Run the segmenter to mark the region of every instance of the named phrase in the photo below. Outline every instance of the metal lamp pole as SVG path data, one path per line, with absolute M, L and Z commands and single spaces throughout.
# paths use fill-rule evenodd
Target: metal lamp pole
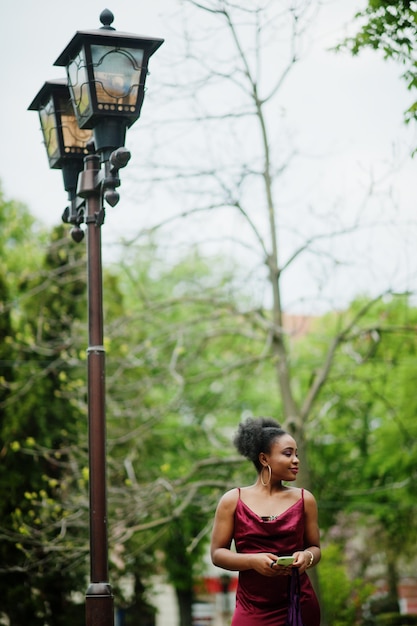
M 85 201 L 84 215 L 83 220 L 87 226 L 88 331 L 87 367 L 88 385 L 89 476 L 90 550 L 90 582 L 86 594 L 86 626 L 114 626 L 114 611 L 112 590 L 109 583 L 106 469 L 106 428 L 105 405 L 105 351 L 103 343 L 103 288 L 102 265 L 101 227 L 104 222 L 105 212 L 103 204 L 104 198 L 112 207 L 119 201 L 119 195 L 114 188 L 120 184 L 117 171 L 127 164 L 131 156 L 129 151 L 122 147 L 111 153 L 102 170 L 100 154 L 92 153 L 84 157 L 84 169 L 80 174 L 77 195 Z M 77 226 L 73 231 L 76 236 L 78 232 Z
M 90 584 L 86 593 L 86 626 L 113 626 L 114 622 L 113 597 L 108 574 L 107 498 L 106 489 L 106 434 L 105 411 L 105 352 L 103 342 L 103 293 L 101 239 L 102 211 L 100 186 L 97 182 L 100 171 L 100 155 L 92 154 L 85 157 L 85 168 L 81 179 L 78 193 L 86 199 L 87 249 L 88 309 L 88 348 L 87 352 L 89 453 L 89 494 L 90 516 Z

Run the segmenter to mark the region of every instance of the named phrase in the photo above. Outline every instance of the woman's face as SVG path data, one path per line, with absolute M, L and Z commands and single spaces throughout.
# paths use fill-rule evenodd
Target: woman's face
M 297 476 L 299 464 L 299 460 L 297 456 L 297 448 L 295 440 L 290 435 L 286 434 L 276 439 L 273 443 L 272 442 L 270 453 L 265 456 L 272 472 L 272 478 L 275 478 L 276 480 L 291 481 L 295 480 Z

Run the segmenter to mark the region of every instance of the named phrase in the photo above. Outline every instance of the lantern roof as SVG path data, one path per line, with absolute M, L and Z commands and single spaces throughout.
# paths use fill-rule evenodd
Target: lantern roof
M 69 96 L 67 79 L 53 79 L 46 81 L 33 100 L 27 109 L 30 110 L 39 111 L 40 107 L 48 100 L 54 91 L 61 88 L 62 91 L 67 91 Z
M 101 28 L 93 30 L 87 30 L 77 31 L 76 33 L 55 62 L 54 65 L 59 66 L 66 66 L 73 58 L 80 48 L 84 41 L 94 44 L 105 44 L 107 39 L 109 44 L 116 46 L 124 46 L 137 48 L 144 47 L 147 51 L 149 58 L 162 44 L 165 40 L 160 38 L 143 37 L 136 34 L 119 31 L 115 30 L 111 25 L 114 18 L 112 13 L 108 10 L 104 10 L 100 15 L 100 19 L 103 24 Z

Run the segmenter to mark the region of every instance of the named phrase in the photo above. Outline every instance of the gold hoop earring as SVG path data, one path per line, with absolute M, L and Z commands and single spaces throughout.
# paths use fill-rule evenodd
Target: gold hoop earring
M 271 480 L 272 472 L 271 468 L 268 463 L 268 465 L 266 466 L 263 466 L 262 468 L 260 476 L 261 482 L 263 486 L 268 486 Z M 263 472 L 265 468 L 265 467 L 268 468 L 269 474 L 268 481 L 266 482 L 264 482 L 263 477 Z

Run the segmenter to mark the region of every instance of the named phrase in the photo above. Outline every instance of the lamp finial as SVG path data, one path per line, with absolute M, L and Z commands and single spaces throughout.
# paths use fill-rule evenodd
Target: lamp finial
M 100 28 L 110 30 L 116 30 L 111 25 L 114 20 L 114 16 L 112 12 L 108 9 L 104 9 L 100 15 L 100 22 L 104 25 Z

